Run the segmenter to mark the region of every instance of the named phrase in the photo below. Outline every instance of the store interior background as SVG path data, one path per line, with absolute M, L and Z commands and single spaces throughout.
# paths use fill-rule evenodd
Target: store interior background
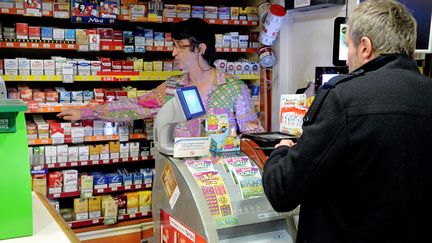
M 315 66 L 332 66 L 333 37 L 334 19 L 337 17 L 344 17 L 354 9 L 358 0 L 346 0 L 347 4 L 328 8 L 316 9 L 303 12 L 288 10 L 281 27 L 278 40 L 273 47 L 277 58 L 277 62 L 273 69 L 272 96 L 272 120 L 271 127 L 273 131 L 278 130 L 279 126 L 279 106 L 281 94 L 291 94 L 295 93 L 297 89 L 306 87 L 308 80 L 315 80 Z M 283 0 L 279 4 L 284 5 Z

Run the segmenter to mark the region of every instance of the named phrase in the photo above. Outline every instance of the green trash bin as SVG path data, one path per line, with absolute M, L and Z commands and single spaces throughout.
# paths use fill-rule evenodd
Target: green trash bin
M 29 236 L 33 234 L 32 211 L 32 203 L 30 165 L 28 153 L 28 145 L 24 112 L 27 108 L 26 104 L 21 100 L 12 100 L 0 99 L 0 170 L 2 174 L 0 177 L 0 193 L 1 197 L 0 204 L 0 240 L 18 237 Z

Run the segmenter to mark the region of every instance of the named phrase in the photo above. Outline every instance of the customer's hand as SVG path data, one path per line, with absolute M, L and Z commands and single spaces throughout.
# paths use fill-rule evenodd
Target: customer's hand
M 61 118 L 65 120 L 72 121 L 76 121 L 81 119 L 81 113 L 80 109 L 73 108 L 71 109 L 66 109 L 61 112 L 58 115 L 57 113 L 57 117 Z
M 296 144 L 291 140 L 287 139 L 283 140 L 281 140 L 279 144 L 275 145 L 275 149 L 276 148 L 280 146 L 286 146 L 291 147 Z

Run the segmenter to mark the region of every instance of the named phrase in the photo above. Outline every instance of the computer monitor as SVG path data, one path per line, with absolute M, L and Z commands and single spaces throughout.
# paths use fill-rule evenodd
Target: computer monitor
M 177 95 L 179 99 L 179 102 L 183 110 L 186 120 L 190 120 L 201 116 L 205 114 L 205 109 L 199 94 L 197 87 L 193 86 L 189 86 L 191 87 L 185 87 L 177 88 L 176 91 Z
M 322 85 L 326 82 L 327 82 L 332 78 L 339 75 L 343 74 L 347 74 L 349 72 L 348 67 L 344 66 L 338 66 L 334 67 L 328 66 L 330 67 L 315 67 L 315 86 L 316 90 Z
M 348 47 L 345 41 L 346 36 L 347 32 L 346 18 L 344 17 L 337 17 L 334 22 L 333 46 L 333 65 L 338 66 L 346 66 L 346 63 L 348 55 Z

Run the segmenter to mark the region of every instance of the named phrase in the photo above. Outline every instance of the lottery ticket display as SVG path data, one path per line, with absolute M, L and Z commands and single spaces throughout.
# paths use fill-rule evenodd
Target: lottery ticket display
M 232 215 L 232 209 L 229 196 L 226 189 L 225 185 L 220 175 L 214 168 L 211 161 L 207 159 L 201 160 L 189 160 L 185 162 L 191 172 L 194 176 L 196 181 L 200 187 L 205 199 L 207 202 L 212 215 L 215 217 L 220 217 Z
M 262 184 L 262 180 L 260 172 L 258 167 L 252 165 L 248 157 L 246 156 L 239 157 L 230 157 L 223 159 L 225 168 L 227 172 L 231 172 L 232 177 L 236 185 L 240 187 L 240 191 L 243 199 L 247 199 L 247 198 L 264 196 L 264 192 Z

